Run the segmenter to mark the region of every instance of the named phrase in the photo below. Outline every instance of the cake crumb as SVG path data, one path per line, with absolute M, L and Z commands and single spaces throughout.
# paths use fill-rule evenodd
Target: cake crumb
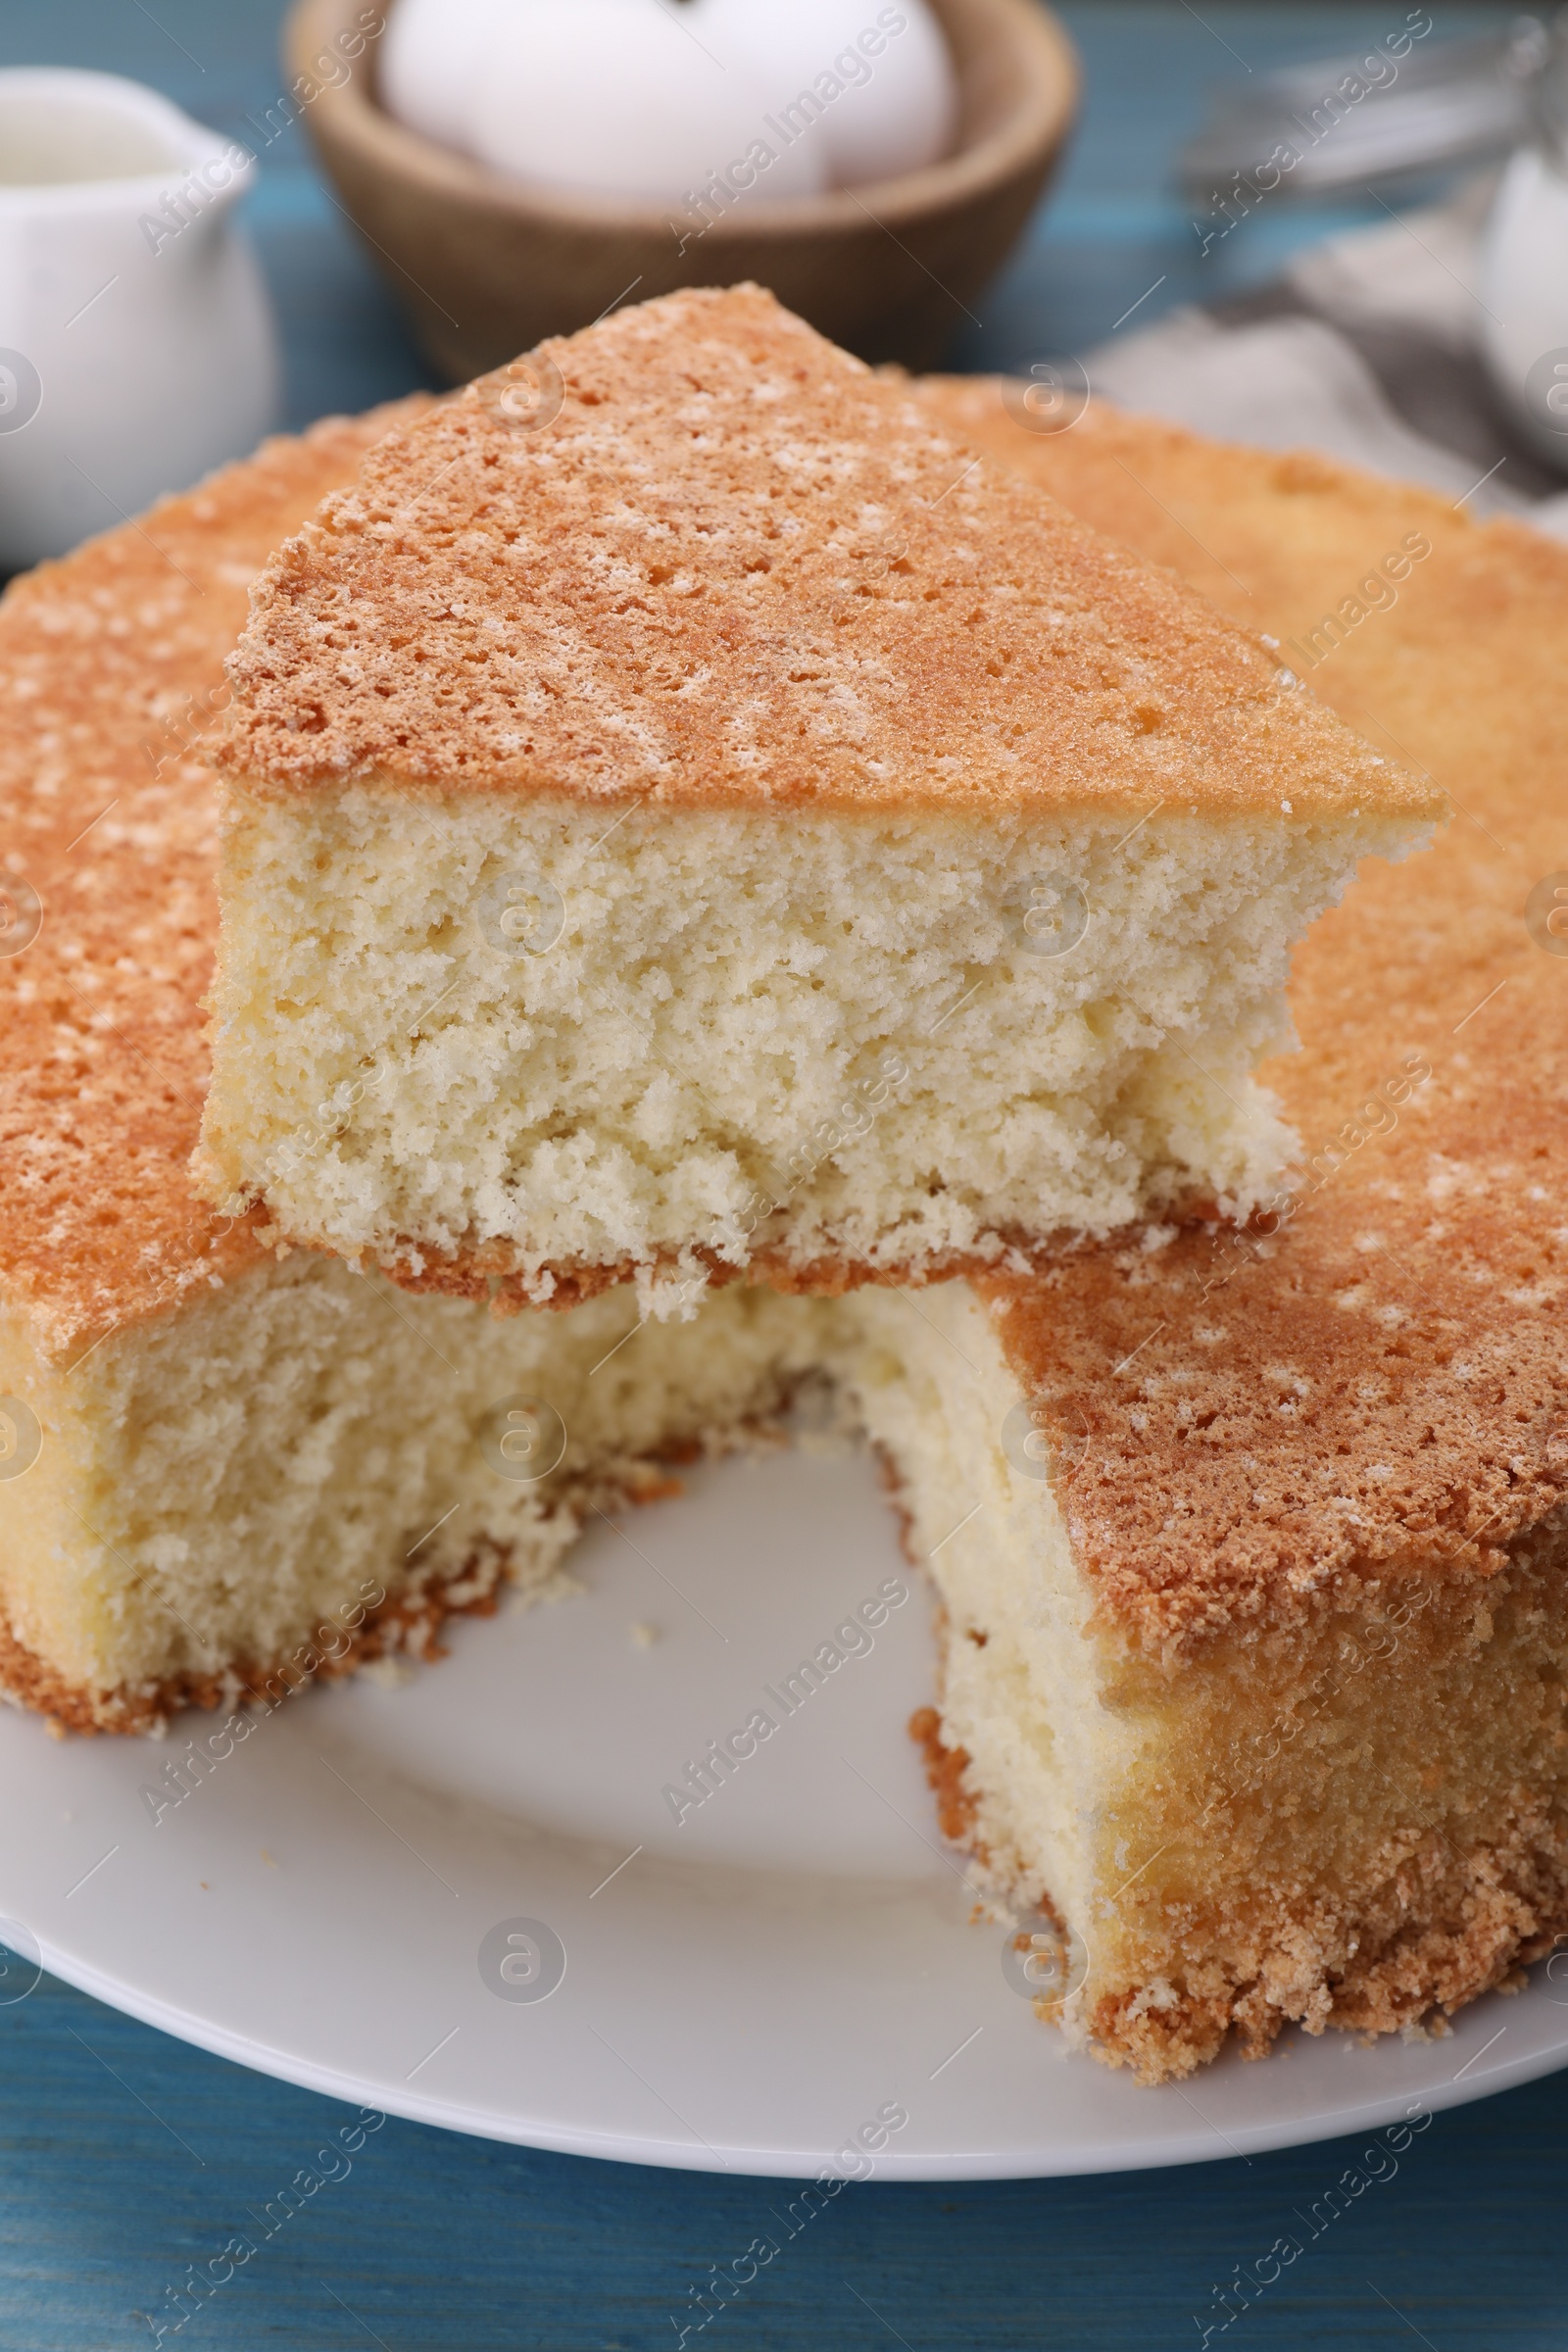
M 630 1639 L 635 1646 L 641 1649 L 649 1649 L 660 1638 L 660 1629 L 645 1621 L 632 1622 L 629 1628 Z
M 369 1681 L 386 1690 L 401 1689 L 414 1680 L 414 1668 L 405 1658 L 388 1655 L 368 1661 L 360 1670 L 363 1679 Z

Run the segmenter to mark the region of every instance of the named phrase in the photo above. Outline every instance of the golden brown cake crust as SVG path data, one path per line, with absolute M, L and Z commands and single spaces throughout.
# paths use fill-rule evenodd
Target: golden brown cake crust
M 118 1322 L 174 1306 L 195 1285 L 228 1276 L 258 1254 L 247 1226 L 216 1217 L 192 1196 L 186 1176 L 209 1073 L 201 1002 L 211 971 L 216 926 L 216 814 L 211 774 L 200 755 L 223 701 L 221 662 L 244 619 L 248 585 L 272 549 L 417 401 L 319 425 L 301 440 L 270 442 L 256 457 L 12 584 L 0 607 L 0 688 L 8 717 L 0 742 L 0 947 L 31 928 L 29 890 L 42 902 L 42 923 L 31 943 L 0 963 L 0 1296 L 31 1311 L 37 1336 L 70 1358 Z
M 1568 734 L 1568 550 L 1512 522 L 1474 525 L 1434 494 L 1358 475 L 1319 459 L 1218 448 L 1162 424 L 1093 410 L 1075 430 L 1046 437 L 1018 428 L 992 383 L 933 383 L 922 394 L 946 421 L 1272 634 L 1298 641 L 1410 532 L 1431 542 L 1391 609 L 1373 610 L 1311 673 L 1313 688 L 1372 739 L 1433 774 L 1464 811 L 1432 853 L 1396 869 L 1374 867 L 1298 950 L 1291 998 L 1305 1050 L 1265 1071 L 1307 1147 L 1273 1238 L 1188 1234 L 1159 1250 L 1089 1250 L 1026 1289 L 983 1283 L 1067 1453 L 1061 1491 L 1075 1541 L 1109 1612 L 1149 1644 L 1182 1643 L 1373 1577 L 1493 1574 L 1508 1542 L 1568 1494 L 1568 1363 L 1561 1341 L 1568 1257 L 1568 958 L 1544 952 L 1525 926 L 1526 896 L 1542 877 L 1568 868 L 1561 747 Z
M 494 1245 L 440 1258 L 408 1237 L 388 1251 L 384 1268 L 406 1292 L 466 1298 L 503 1314 L 538 1307 L 564 1312 L 609 1290 L 642 1280 L 720 1289 L 739 1282 L 764 1286 L 783 1295 L 839 1298 L 869 1285 L 915 1286 L 993 1274 L 1003 1254 L 1015 1273 L 1024 1264 L 1047 1270 L 1078 1237 L 1065 1230 L 1047 1236 L 1000 1230 L 993 1250 L 927 1255 L 918 1262 L 872 1264 L 863 1258 L 822 1254 L 802 1258 L 777 1246 L 758 1246 L 742 1267 L 705 1246 L 654 1253 L 646 1259 L 554 1261 L 531 1276 L 517 1269 L 507 1245 Z M 1167 1213 L 1198 1224 L 1214 1213 L 1211 1196 Z M 266 1242 L 276 1230 L 259 1223 L 255 1231 Z
M 1297 813 L 1377 807 L 1422 818 L 1442 812 L 1438 795 L 1357 742 L 1306 694 L 1280 687 L 1278 662 L 1181 585 L 1083 526 L 1052 501 L 961 449 L 906 386 L 876 376 L 754 288 L 679 292 L 543 347 L 563 379 L 560 412 L 525 430 L 507 420 L 490 378 L 390 438 L 267 570 L 230 670 L 236 704 L 218 758 L 255 789 L 284 792 L 372 776 L 447 791 L 469 788 L 701 807 L 933 808 L 1013 815 L 1090 804 Z

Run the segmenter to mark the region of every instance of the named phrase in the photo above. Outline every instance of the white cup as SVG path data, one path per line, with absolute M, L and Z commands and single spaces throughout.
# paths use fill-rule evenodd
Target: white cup
M 256 260 L 227 214 L 255 174 L 255 159 L 141 85 L 116 76 L 69 70 L 20 69 L 0 73 L 0 572 L 16 569 L 64 551 L 251 448 L 277 420 L 280 370 L 270 310 Z

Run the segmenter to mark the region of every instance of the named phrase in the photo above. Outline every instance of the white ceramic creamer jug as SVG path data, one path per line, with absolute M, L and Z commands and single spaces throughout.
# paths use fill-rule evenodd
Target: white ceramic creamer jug
M 118 76 L 49 68 L 0 72 L 0 573 L 63 551 L 252 447 L 276 419 L 280 371 L 270 311 L 256 260 L 227 216 L 257 168 L 248 152 L 196 123 L 158 94 Z

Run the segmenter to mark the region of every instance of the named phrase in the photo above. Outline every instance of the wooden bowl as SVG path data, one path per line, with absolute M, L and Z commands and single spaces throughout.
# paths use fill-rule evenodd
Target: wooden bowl
M 393 120 L 376 102 L 374 42 L 345 71 L 340 43 L 363 44 L 361 0 L 296 0 L 284 32 L 285 62 L 296 98 L 316 87 L 302 115 L 345 208 L 387 271 L 423 352 L 445 379 L 458 382 L 501 364 L 543 339 L 587 325 L 623 299 L 643 300 L 684 285 L 759 280 L 822 332 L 869 361 L 932 367 L 1019 234 L 1063 146 L 1080 82 L 1075 54 L 1059 23 L 1034 0 L 933 0 L 959 74 L 961 114 L 956 152 L 935 166 L 849 191 L 738 208 L 681 247 L 665 205 L 554 192 L 520 182 L 430 142 Z

